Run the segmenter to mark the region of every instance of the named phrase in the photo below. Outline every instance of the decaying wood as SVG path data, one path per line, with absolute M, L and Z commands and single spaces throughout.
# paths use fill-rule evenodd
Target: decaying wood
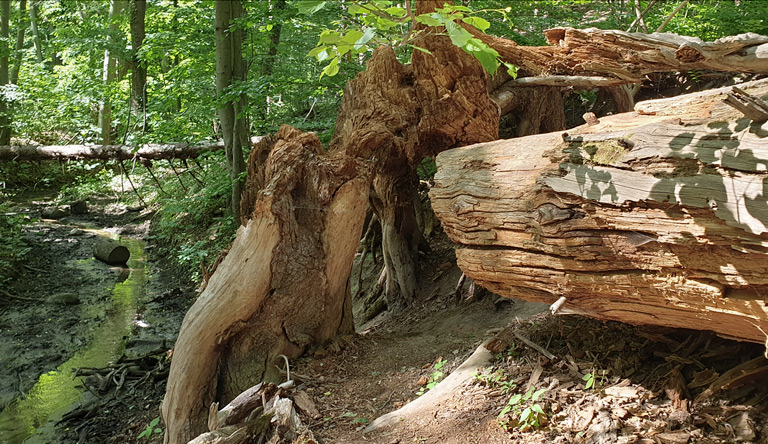
M 175 158 L 179 159 L 196 157 L 205 152 L 223 149 L 223 143 L 212 143 L 195 145 L 191 144 L 180 143 L 178 144 L 160 144 L 144 145 L 134 152 L 135 147 L 124 145 L 63 145 L 41 146 L 0 146 L 0 161 L 61 160 L 118 160 L 145 159 L 150 160 Z
M 549 29 L 544 33 L 550 46 L 536 47 L 520 46 L 511 41 L 481 33 L 475 29 L 466 27 L 480 39 L 498 51 L 502 59 L 519 67 L 521 76 L 539 76 L 539 80 L 517 80 L 518 85 L 531 84 L 575 84 L 583 88 L 616 84 L 617 79 L 626 83 L 640 83 L 645 74 L 656 72 L 671 72 L 695 69 L 744 72 L 768 74 L 768 37 L 752 33 L 726 37 L 708 43 L 696 38 L 667 33 L 632 33 L 614 30 L 560 28 Z
M 262 187 L 249 183 L 245 187 L 256 191 L 243 197 L 243 206 L 251 209 L 247 223 L 239 228 L 235 241 L 185 318 L 176 344 L 162 413 L 167 427 L 165 443 L 185 443 L 204 430 L 209 406 L 212 402 L 228 403 L 243 391 L 261 381 L 278 379 L 275 367 L 280 353 L 294 359 L 309 346 L 353 330 L 348 282 L 352 263 L 364 220 L 370 180 L 355 160 L 343 155 L 326 153 L 316 136 L 284 126 L 266 148 L 256 147 L 249 158 L 249 181 L 261 181 Z M 256 157 L 265 150 L 269 153 L 262 165 Z
M 487 340 L 476 349 L 470 357 L 465 360 L 462 364 L 436 386 L 415 400 L 399 409 L 381 416 L 364 429 L 364 433 L 368 433 L 394 425 L 406 419 L 413 419 L 438 404 L 457 389 L 469 381 L 493 360 L 493 354 L 486 347 L 491 340 Z
M 93 246 L 93 254 L 96 259 L 111 265 L 115 265 L 126 264 L 130 257 L 130 253 L 128 249 L 117 241 L 105 238 L 99 238 Z
M 756 122 L 760 123 L 768 121 L 768 103 L 745 92 L 739 88 L 733 86 L 732 90 L 724 100 L 724 102 L 740 111 L 748 118 Z
M 639 103 L 636 108 L 646 111 L 602 117 L 599 124 L 567 131 L 493 142 L 449 150 L 437 156 L 438 171 L 431 194 L 433 206 L 449 237 L 460 246 L 456 254 L 461 269 L 477 283 L 501 295 L 551 303 L 563 296 L 567 297 L 560 313 L 574 312 L 626 322 L 712 330 L 725 337 L 764 343 L 768 326 L 768 151 L 768 125 L 752 122 L 721 102 L 727 91 L 718 90 L 674 99 L 676 104 L 666 107 L 669 101 Z M 746 92 L 760 98 L 768 97 L 768 79 L 739 85 Z

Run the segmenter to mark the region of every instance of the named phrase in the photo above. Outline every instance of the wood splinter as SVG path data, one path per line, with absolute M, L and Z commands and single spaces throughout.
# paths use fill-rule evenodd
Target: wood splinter
M 768 121 L 768 103 L 761 99 L 753 95 L 751 95 L 739 88 L 734 86 L 723 102 L 740 111 L 748 118 L 757 123 Z
M 554 315 L 558 314 L 560 311 L 561 307 L 565 304 L 566 300 L 567 300 L 565 296 L 560 296 L 550 307 L 550 312 Z

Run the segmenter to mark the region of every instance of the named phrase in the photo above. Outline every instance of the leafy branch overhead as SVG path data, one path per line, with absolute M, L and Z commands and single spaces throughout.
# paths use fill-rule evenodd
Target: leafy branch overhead
M 343 57 L 370 52 L 376 45 L 390 45 L 396 48 L 408 47 L 430 54 L 428 50 L 419 46 L 419 41 L 427 35 L 447 35 L 452 43 L 477 59 L 488 73 L 494 75 L 502 63 L 514 79 L 517 73 L 517 67 L 501 60 L 498 52 L 470 33 L 465 27 L 470 26 L 484 32 L 490 27 L 490 22 L 477 14 L 482 13 L 498 13 L 504 22 L 509 22 L 507 13 L 511 11 L 510 7 L 503 9 L 473 10 L 465 6 L 457 5 L 446 5 L 430 13 L 414 15 L 410 8 L 410 2 L 406 2 L 405 7 L 397 6 L 398 2 L 387 0 L 373 0 L 364 2 L 354 2 L 345 10 L 354 23 L 353 27 L 343 26 L 341 22 L 336 22 L 342 30 L 325 29 L 321 32 L 317 46 L 310 51 L 308 56 L 314 57 L 320 62 L 328 62 L 320 75 L 335 76 L 339 71 L 339 64 Z M 300 4 L 299 11 L 304 14 L 311 15 L 319 11 L 330 2 L 324 1 L 305 1 Z

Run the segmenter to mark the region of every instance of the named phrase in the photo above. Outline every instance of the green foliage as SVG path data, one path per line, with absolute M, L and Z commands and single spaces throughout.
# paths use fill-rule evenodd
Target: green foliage
M 153 434 L 161 434 L 164 432 L 158 427 L 156 427 L 160 421 L 160 417 L 155 417 L 157 418 L 152 419 L 148 426 L 138 435 L 139 440 L 143 438 L 150 439 Z
M 544 411 L 543 407 L 537 402 L 542 395 L 548 391 L 547 389 L 542 389 L 535 391 L 533 386 L 524 394 L 519 393 L 512 395 L 498 416 L 499 425 L 506 430 L 510 427 L 517 428 L 536 428 L 541 426 L 547 418 L 547 414 Z
M 501 64 L 498 52 L 467 31 L 461 24 L 473 26 L 481 31 L 486 31 L 490 26 L 490 21 L 479 15 L 494 13 L 499 14 L 504 22 L 508 22 L 507 14 L 512 8 L 488 9 L 474 11 L 465 6 L 448 4 L 434 12 L 415 16 L 412 12 L 401 7 L 399 2 L 382 0 L 352 2 L 346 11 L 348 19 L 358 26 L 349 27 L 344 20 L 339 22 L 340 30 L 325 29 L 320 33 L 317 45 L 307 54 L 322 63 L 327 62 L 320 76 L 333 76 L 339 73 L 339 65 L 344 58 L 370 53 L 375 46 L 384 44 L 396 47 L 409 47 L 430 54 L 428 50 L 419 46 L 419 41 L 427 35 L 434 34 L 448 35 L 452 43 L 477 59 L 486 71 L 493 75 Z M 320 10 L 328 2 L 312 2 L 312 6 L 301 10 L 306 14 L 312 14 Z M 510 64 L 504 63 L 511 75 L 516 78 L 517 68 Z M 424 25 L 426 29 L 416 28 L 419 24 Z
M 442 370 L 444 366 L 448 361 L 444 359 L 439 359 L 438 362 L 433 365 L 433 371 L 430 376 L 426 385 L 418 390 L 416 394 L 420 396 L 437 386 L 444 376 L 444 372 Z
M 583 376 L 582 379 L 585 383 L 585 389 L 597 388 L 597 387 L 602 385 L 605 379 L 607 371 L 605 370 L 598 370 L 593 369 L 593 370 Z
M 172 259 L 189 273 L 190 277 L 198 283 L 202 277 L 201 269 L 203 264 L 210 265 L 214 262 L 220 251 L 227 247 L 234 238 L 239 223 L 228 211 L 228 200 L 231 193 L 231 185 L 222 152 L 207 154 L 198 161 L 205 167 L 204 186 L 186 178 L 184 188 L 175 175 L 168 176 L 163 187 L 167 194 L 157 197 L 162 206 L 153 222 L 150 236 L 159 246 L 161 255 Z
M 10 211 L 6 203 L 0 203 L 0 238 L 3 240 L 0 243 L 0 288 L 15 274 L 15 270 L 19 264 L 23 263 L 24 257 L 31 250 L 23 236 L 23 228 L 25 221 L 23 216 L 10 214 L 5 215 Z

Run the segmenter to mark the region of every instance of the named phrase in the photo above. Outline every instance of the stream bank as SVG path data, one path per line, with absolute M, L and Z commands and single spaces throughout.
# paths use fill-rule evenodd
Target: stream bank
M 185 311 L 195 293 L 186 279 L 176 279 L 167 270 L 168 264 L 145 258 L 144 248 L 152 212 L 134 212 L 111 200 L 89 202 L 88 213 L 67 216 L 57 220 L 41 217 L 53 204 L 52 195 L 25 195 L 14 200 L 12 210 L 29 218 L 23 234 L 31 249 L 17 276 L 6 289 L 17 298 L 0 300 L 0 354 L 2 360 L 0 374 L 0 444 L 30 443 L 85 442 L 78 437 L 65 438 L 66 427 L 53 427 L 67 412 L 93 402 L 94 396 L 85 390 L 83 378 L 72 379 L 74 369 L 87 367 L 98 368 L 112 365 L 123 355 L 137 355 L 162 347 L 171 347 Z M 93 259 L 92 248 L 99 236 L 118 238 L 132 253 L 127 267 L 111 266 Z M 137 393 L 145 397 L 142 387 Z M 145 416 L 137 404 L 136 411 Z

